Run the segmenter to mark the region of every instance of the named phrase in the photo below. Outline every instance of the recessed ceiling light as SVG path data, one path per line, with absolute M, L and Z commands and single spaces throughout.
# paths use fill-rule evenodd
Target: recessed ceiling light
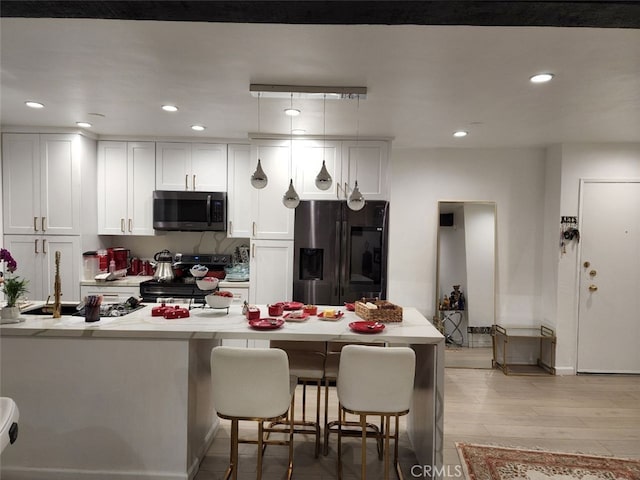
M 554 75 L 550 73 L 540 73 L 542 74 L 537 74 L 529 78 L 532 83 L 544 83 L 548 82 L 552 79 Z
M 292 134 L 297 135 L 302 135 L 306 133 L 306 130 L 302 129 L 293 129 L 291 132 Z
M 288 108 L 284 110 L 284 113 L 288 116 L 297 116 L 301 113 L 300 110 L 291 108 Z
M 178 109 L 178 107 L 173 105 L 163 105 L 162 108 L 164 111 L 171 112 L 176 112 Z
M 192 130 L 197 131 L 201 131 L 205 130 L 206 127 L 201 125 L 192 125 L 191 128 Z
M 76 122 L 76 125 L 83 128 L 88 128 L 92 127 L 92 124 L 87 122 Z
M 455 137 L 459 137 L 458 138 L 464 137 L 468 135 L 468 132 L 466 131 L 457 131 L 453 133 L 454 138 Z
M 34 101 L 27 101 L 26 100 L 25 105 L 31 108 L 38 109 L 44 108 L 44 104 Z

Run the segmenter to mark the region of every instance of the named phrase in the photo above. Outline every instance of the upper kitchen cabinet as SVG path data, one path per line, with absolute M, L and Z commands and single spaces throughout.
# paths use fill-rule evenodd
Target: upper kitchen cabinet
M 227 192 L 227 144 L 219 144 L 164 142 L 156 144 L 156 190 L 166 190 L 181 191 L 185 190 Z
M 251 172 L 251 152 L 250 145 L 246 144 L 228 144 L 228 176 L 227 209 L 228 220 L 227 231 L 227 236 L 233 238 L 249 238 L 251 235 L 251 228 L 252 222 L 250 217 L 251 205 L 251 193 L 252 187 L 250 183 Z
M 294 145 L 294 162 L 296 182 L 295 187 L 298 194 L 302 200 L 335 200 L 339 199 L 338 185 L 342 185 L 341 142 L 337 141 L 305 140 L 295 140 Z M 315 180 L 322 167 L 323 158 L 327 169 L 333 180 L 331 187 L 327 191 L 319 190 L 315 184 Z
M 271 140 L 257 139 L 251 143 L 251 163 L 250 170 L 253 174 L 259 158 L 268 179 L 268 185 L 262 189 L 251 188 L 251 239 L 292 240 L 294 233 L 294 210 L 283 206 L 282 199 L 292 177 L 291 172 L 290 140 Z
M 97 186 L 98 220 L 98 234 L 131 235 L 154 235 L 153 222 L 153 192 L 155 188 L 155 142 L 134 142 L 100 141 L 98 145 L 98 182 Z
M 4 234 L 28 234 L 67 235 L 80 234 L 81 170 L 82 143 L 78 134 L 43 134 L 5 133 L 2 137 L 2 154 L 4 221 Z
M 338 188 L 338 193 L 341 199 L 347 199 L 351 192 L 357 179 L 359 189 L 366 200 L 388 200 L 389 142 L 381 140 L 372 141 L 342 141 L 342 165 L 341 184 Z

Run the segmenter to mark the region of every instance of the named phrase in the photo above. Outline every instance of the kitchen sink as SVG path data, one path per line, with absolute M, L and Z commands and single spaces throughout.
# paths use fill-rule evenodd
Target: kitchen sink
M 20 315 L 47 315 L 51 316 L 53 307 L 50 303 L 48 306 L 29 307 L 25 310 L 21 311 Z M 71 305 L 69 304 L 63 304 L 61 307 L 61 315 L 72 315 L 77 313 L 76 304 Z

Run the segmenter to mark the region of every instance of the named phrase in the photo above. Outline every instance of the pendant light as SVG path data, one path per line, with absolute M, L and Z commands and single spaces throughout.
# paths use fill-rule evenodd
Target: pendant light
M 331 187 L 332 183 L 332 178 L 329 173 L 326 167 L 325 161 L 326 143 L 326 93 L 323 100 L 323 141 L 322 158 L 323 158 L 321 170 L 316 177 L 315 184 L 318 189 L 323 191 L 327 190 Z
M 365 200 L 358 187 L 357 177 L 358 169 L 358 162 L 356 157 L 355 166 L 355 184 L 353 189 L 347 201 L 347 207 L 354 211 L 358 211 L 362 209 L 365 205 Z M 356 140 L 356 148 L 357 150 L 359 139 L 359 102 L 360 98 L 358 96 L 357 103 L 357 117 Z
M 254 188 L 258 189 L 262 189 L 266 187 L 268 183 L 268 178 L 266 174 L 262 168 L 260 158 L 258 158 L 257 167 L 255 171 L 251 177 L 251 184 Z M 258 134 L 260 131 L 260 92 L 258 95 Z
M 297 207 L 300 203 L 300 199 L 294 187 L 293 183 L 293 179 L 291 176 L 289 186 L 283 197 L 282 201 L 285 207 L 293 209 Z M 292 125 L 293 121 L 293 117 L 290 117 L 290 167 L 293 174 L 293 127 Z M 292 102 L 293 96 L 293 92 L 291 95 L 291 108 L 293 108 Z

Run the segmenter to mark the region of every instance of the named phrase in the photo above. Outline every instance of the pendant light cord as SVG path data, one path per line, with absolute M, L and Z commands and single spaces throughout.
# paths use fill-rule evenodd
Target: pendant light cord
M 326 143 L 326 94 L 324 94 L 323 101 L 323 152 L 322 150 L 323 156 L 322 154 L 323 163 L 323 165 L 325 161 Z
M 359 119 L 360 99 L 360 95 L 358 95 L 357 98 L 357 102 L 356 135 L 356 152 L 357 152 L 359 144 Z M 355 183 L 357 186 L 358 166 L 358 160 L 356 157 L 355 168 Z
M 260 104 L 260 100 L 261 92 L 259 92 L 258 95 L 257 107 L 258 119 L 258 134 L 260 134 L 261 128 L 260 121 L 261 115 Z

